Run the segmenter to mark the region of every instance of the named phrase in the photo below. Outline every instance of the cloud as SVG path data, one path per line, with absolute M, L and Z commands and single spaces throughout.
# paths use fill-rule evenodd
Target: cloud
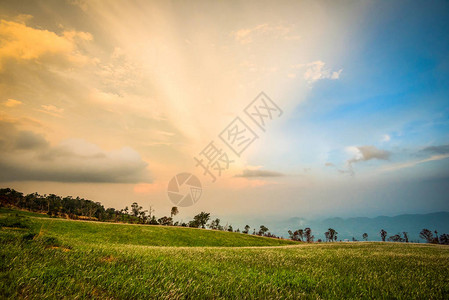
M 8 128 L 8 132 L 1 130 L 0 139 L 0 181 L 44 181 L 67 182 L 92 182 L 115 183 L 150 183 L 152 180 L 147 169 L 147 164 L 136 151 L 129 147 L 107 151 L 94 144 L 81 139 L 67 139 L 52 147 L 42 135 L 29 131 L 18 130 L 14 124 L 0 121 L 0 129 Z
M 30 131 L 19 131 L 16 139 L 14 143 L 14 149 L 28 150 L 46 148 L 49 144 L 43 136 L 39 134 L 34 133 Z
M 367 161 L 375 159 L 382 160 L 388 160 L 391 154 L 389 151 L 383 150 L 371 145 L 365 145 L 367 146 L 362 146 L 348 147 L 346 150 L 352 154 L 354 157 L 346 161 L 346 169 L 341 169 L 337 167 L 337 166 L 330 162 L 326 162 L 325 165 L 327 167 L 332 167 L 336 169 L 339 173 L 344 174 L 350 174 L 351 176 L 355 175 L 353 168 L 353 164 L 356 163 Z
M 383 150 L 371 145 L 366 146 L 348 147 L 348 151 L 352 152 L 356 155 L 349 161 L 353 163 L 356 162 L 372 160 L 373 159 L 388 160 L 391 153 L 387 151 Z
M 383 135 L 381 142 L 382 141 L 383 142 L 387 142 L 391 140 L 391 139 L 390 135 L 387 134 Z
M 352 169 L 353 168 L 348 168 L 348 170 L 344 170 L 339 168 L 334 164 L 330 162 L 326 162 L 325 165 L 327 167 L 331 167 L 336 169 L 339 173 L 344 174 L 349 173 L 347 174 L 354 175 L 354 173 Z
M 449 158 L 449 154 L 441 154 L 439 155 L 434 155 L 428 158 L 420 160 L 403 163 L 400 163 L 388 166 L 382 168 L 381 171 L 393 171 L 401 169 L 413 167 L 419 164 L 420 164 L 432 161 L 440 160 L 444 159 Z
M 293 68 L 298 69 L 306 68 L 305 72 L 303 76 L 306 81 L 310 84 L 319 80 L 324 79 L 328 79 L 335 80 L 340 78 L 341 73 L 343 69 L 336 71 L 332 71 L 324 66 L 327 65 L 323 61 L 319 61 L 315 61 L 307 64 L 300 64 L 292 66 Z
M 18 100 L 12 99 L 7 99 L 7 100 L 3 102 L 3 105 L 10 108 L 17 106 L 22 104 L 22 102 Z
M 389 159 L 391 153 L 387 151 L 383 150 L 371 145 L 366 146 L 350 147 L 347 150 L 354 153 L 354 157 L 351 159 L 347 161 L 348 171 L 352 176 L 354 173 L 352 166 L 355 163 L 372 160 L 372 159 L 387 160 Z
M 63 108 L 59 108 L 53 105 L 41 105 L 42 109 L 41 109 L 37 111 L 43 112 L 49 114 L 53 116 L 59 117 L 63 117 L 61 115 L 64 111 L 64 109 Z
M 260 24 L 254 27 L 241 29 L 233 32 L 231 34 L 237 42 L 243 44 L 247 44 L 252 43 L 255 37 L 264 36 L 271 36 L 272 38 L 279 39 L 281 38 L 287 40 L 296 40 L 300 39 L 300 36 L 291 33 L 291 28 L 286 26 L 280 25 L 271 25 L 266 23 L 264 24 Z
M 441 145 L 437 146 L 430 146 L 423 149 L 420 152 L 436 154 L 448 154 L 449 152 L 449 145 Z
M 244 169 L 242 173 L 234 176 L 235 177 L 243 177 L 247 178 L 262 177 L 278 177 L 285 176 L 284 174 L 279 172 L 266 170 L 258 170 Z
M 75 31 L 65 31 L 61 36 L 55 33 L 47 30 L 42 30 L 29 27 L 24 22 L 19 22 L 0 20 L 0 38 L 2 42 L 0 45 L 0 71 L 7 60 L 25 61 L 50 62 L 77 64 L 88 62 L 88 58 L 81 54 L 76 44 L 81 41 L 88 41 L 92 40 L 92 36 L 88 33 Z

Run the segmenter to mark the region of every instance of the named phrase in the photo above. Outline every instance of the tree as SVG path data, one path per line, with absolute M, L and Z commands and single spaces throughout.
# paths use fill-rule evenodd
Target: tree
M 262 225 L 261 224 L 258 234 L 260 236 L 262 236 L 269 230 L 266 226 Z
M 329 240 L 332 241 L 336 240 L 338 232 L 336 232 L 336 230 L 332 228 L 329 228 L 328 230 L 329 236 Z
M 171 218 L 173 218 L 173 216 L 177 215 L 179 212 L 178 208 L 175 206 L 171 208 Z
M 314 238 L 313 234 L 312 236 L 312 232 L 311 228 L 308 227 L 304 229 L 304 234 L 307 242 L 309 243 L 313 242 Z
M 403 238 L 406 243 L 410 242 L 409 241 L 409 239 L 408 232 L 404 232 L 402 233 L 404 238 Z
M 142 224 L 145 224 L 147 220 L 146 211 L 147 213 L 146 209 L 145 211 L 141 211 L 139 212 L 139 216 L 138 216 Z
M 301 229 L 299 229 L 293 232 L 290 230 L 288 230 L 289 235 L 291 240 L 296 241 L 302 241 L 303 235 L 303 230 Z
M 131 206 L 131 212 L 134 217 L 138 217 L 140 212 L 142 209 L 142 207 L 137 204 L 139 203 L 134 202 Z
M 440 244 L 447 245 L 449 245 L 449 235 L 447 234 L 442 234 L 441 236 L 440 234 L 440 238 L 439 240 Z
M 383 229 L 381 229 L 380 233 L 382 241 L 385 242 L 387 235 L 387 231 L 386 231 Z
M 330 235 L 328 231 L 324 233 L 326 241 L 327 243 L 329 240 L 329 235 Z
M 150 218 L 149 224 L 152 225 L 159 225 L 159 223 L 154 215 Z
M 204 229 L 206 224 L 210 217 L 210 213 L 202 212 L 201 213 L 195 216 L 194 215 L 194 220 L 189 222 L 189 227 L 196 227 L 196 228 L 200 227 Z
M 367 233 L 363 233 L 363 235 L 362 236 L 365 241 L 367 241 L 368 237 L 368 234 Z
M 169 226 L 173 224 L 173 219 L 170 217 L 165 216 L 158 219 L 158 222 L 160 225 Z
M 211 229 L 216 230 L 221 230 L 223 229 L 221 225 L 220 224 L 220 220 L 221 219 L 217 218 L 216 219 L 211 221 L 211 223 L 207 226 Z
M 228 231 L 231 232 L 233 232 L 233 228 L 232 225 L 229 225 L 228 227 Z
M 389 237 L 388 240 L 394 242 L 404 242 L 404 240 L 399 233 L 395 235 Z
M 435 241 L 435 239 L 432 232 L 428 229 L 423 229 L 420 233 L 420 237 L 425 240 L 428 242 L 426 243 L 434 243 Z
M 247 234 L 248 234 L 250 227 L 249 225 L 245 225 L 244 230 L 243 229 L 242 233 Z

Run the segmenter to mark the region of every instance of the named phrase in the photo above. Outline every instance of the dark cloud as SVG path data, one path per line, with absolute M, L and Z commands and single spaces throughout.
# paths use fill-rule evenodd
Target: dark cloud
M 49 144 L 42 135 L 39 135 L 34 133 L 30 131 L 20 131 L 15 141 L 15 143 L 14 148 L 28 150 L 41 148 L 45 148 L 49 146 Z
M 51 146 L 43 136 L 30 131 L 19 131 L 13 123 L 1 124 L 6 122 L 0 120 L 0 127 L 8 127 L 9 131 L 0 133 L 0 170 L 0 181 L 45 181 L 68 182 L 92 182 L 115 183 L 128 183 L 151 182 L 152 180 L 147 169 L 147 164 L 136 151 L 128 147 L 111 151 L 105 151 L 96 145 L 80 139 L 65 140 L 56 146 Z
M 420 152 L 435 154 L 449 154 L 449 145 L 440 145 L 438 146 L 430 146 L 423 149 Z
M 246 169 L 240 174 L 234 176 L 237 177 L 243 177 L 247 178 L 256 177 L 277 177 L 286 176 L 282 173 L 273 171 L 265 170 L 254 170 Z
M 362 161 L 366 161 L 374 159 L 387 160 L 389 159 L 391 153 L 388 151 L 383 150 L 371 145 L 369 146 L 359 146 L 355 148 L 359 151 L 359 154 L 354 157 L 353 159 L 349 160 L 349 163 L 353 163 Z
M 341 169 L 334 165 L 333 163 L 327 162 L 325 164 L 326 167 L 334 167 L 339 173 L 344 174 L 348 174 L 352 176 L 356 175 L 353 169 L 353 164 L 356 163 L 372 160 L 372 159 L 387 160 L 390 158 L 391 152 L 385 150 L 379 149 L 377 147 L 370 145 L 360 146 L 355 147 L 356 153 L 354 157 L 350 159 L 346 162 L 346 169 Z

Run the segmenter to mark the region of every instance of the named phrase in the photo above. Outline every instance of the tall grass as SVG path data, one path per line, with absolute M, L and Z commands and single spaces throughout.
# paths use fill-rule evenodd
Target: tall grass
M 176 228 L 184 237 L 180 243 L 170 231 L 156 231 L 161 235 L 167 235 L 174 239 L 171 244 L 178 246 L 186 246 L 189 237 L 203 236 L 195 242 L 195 246 L 208 244 L 213 247 L 183 247 L 168 246 L 169 238 L 152 235 L 163 247 L 156 247 L 148 238 L 143 242 L 131 235 L 152 234 L 135 225 L 107 224 L 58 220 L 31 219 L 33 224 L 31 228 L 3 227 L 0 232 L 0 241 L 2 245 L 0 252 L 0 298 L 35 298 L 160 299 L 271 299 L 284 298 L 289 299 L 386 298 L 441 298 L 449 298 L 449 246 L 388 243 L 352 243 L 300 244 L 290 247 L 221 247 L 213 235 L 222 234 L 233 242 L 252 243 L 254 239 L 265 241 L 272 240 L 242 235 L 185 228 Z M 22 239 L 30 230 L 36 234 L 31 240 Z M 44 242 L 46 237 L 55 238 L 49 246 Z M 118 237 L 94 240 L 115 233 Z M 167 229 L 162 227 L 151 227 L 150 229 Z M 238 240 L 240 236 L 252 239 Z

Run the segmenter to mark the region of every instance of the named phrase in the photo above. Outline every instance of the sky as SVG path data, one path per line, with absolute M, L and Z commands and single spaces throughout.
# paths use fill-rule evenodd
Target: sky
M 151 206 L 157 216 L 168 215 L 173 204 L 167 194 L 168 182 L 179 173 L 191 173 L 201 182 L 202 194 L 197 203 L 180 209 L 179 219 L 187 220 L 202 210 L 238 224 L 252 218 L 390 216 L 406 213 L 424 213 L 449 210 L 449 5 L 446 1 L 266 1 L 89 1 L 77 0 L 15 1 L 3 0 L 0 7 L 0 186 L 14 188 L 22 192 L 79 196 L 119 209 L 138 201 L 146 210 Z

